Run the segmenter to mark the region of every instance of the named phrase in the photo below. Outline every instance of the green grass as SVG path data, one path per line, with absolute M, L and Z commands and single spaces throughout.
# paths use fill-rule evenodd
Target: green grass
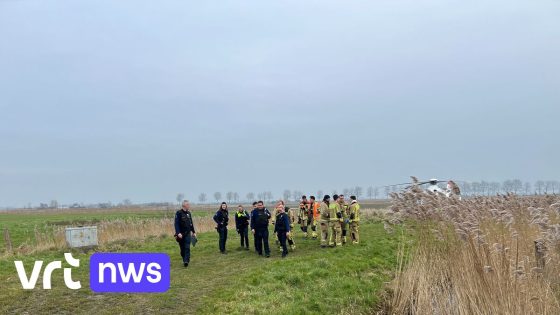
M 256 255 L 253 250 L 249 252 L 238 250 L 239 238 L 231 229 L 227 246 L 229 255 L 220 255 L 217 246 L 217 233 L 207 233 L 199 235 L 199 243 L 192 251 L 191 266 L 183 268 L 176 243 L 172 237 L 158 237 L 131 242 L 118 242 L 105 247 L 101 251 L 128 252 L 166 252 L 172 257 L 171 287 L 168 292 L 161 294 L 95 294 L 89 289 L 88 270 L 89 257 L 93 252 L 73 251 L 74 257 L 80 258 L 81 266 L 73 271 L 73 279 L 82 281 L 82 289 L 75 291 L 67 289 L 63 282 L 62 271 L 58 270 L 53 274 L 53 290 L 43 290 L 41 277 L 35 290 L 22 290 L 13 261 L 22 259 L 29 273 L 34 260 L 44 260 L 45 264 L 54 260 L 63 260 L 63 250 L 40 253 L 27 257 L 14 257 L 0 261 L 0 313 L 51 313 L 64 314 L 77 313 L 116 314 L 157 313 L 206 314 L 224 313 L 233 314 L 247 313 L 254 314 L 350 313 L 354 314 L 371 313 L 379 301 L 379 294 L 384 282 L 389 280 L 396 261 L 399 236 L 386 234 L 381 223 L 369 223 L 361 225 L 362 244 L 355 246 L 321 249 L 317 240 L 304 240 L 300 232 L 296 237 L 297 250 L 284 259 L 280 258 L 280 252 L 271 240 L 272 257 L 268 259 Z

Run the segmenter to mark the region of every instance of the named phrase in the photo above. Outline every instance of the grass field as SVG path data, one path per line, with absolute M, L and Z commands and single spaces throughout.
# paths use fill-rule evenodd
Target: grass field
M 199 242 L 192 252 L 192 260 L 189 268 L 183 268 L 176 243 L 171 236 L 152 236 L 145 239 L 117 241 L 102 245 L 98 250 L 106 252 L 165 252 L 172 258 L 171 287 L 168 292 L 161 294 L 95 294 L 90 290 L 88 281 L 89 257 L 93 252 L 72 251 L 75 258 L 79 258 L 81 265 L 73 270 L 73 279 L 82 281 L 82 289 L 75 291 L 65 288 L 60 270 L 53 274 L 53 290 L 42 290 L 40 278 L 35 290 L 22 290 L 13 261 L 22 259 L 29 270 L 35 260 L 43 260 L 47 263 L 54 260 L 63 260 L 64 249 L 35 252 L 27 255 L 6 256 L 0 260 L 0 313 L 47 313 L 68 314 L 72 313 L 125 314 L 163 313 L 202 314 L 229 313 L 269 314 L 336 313 L 358 314 L 374 312 L 380 301 L 379 295 L 386 281 L 390 280 L 396 264 L 399 234 L 386 234 L 382 222 L 369 222 L 362 225 L 362 244 L 355 246 L 321 249 L 317 240 L 305 240 L 301 234 L 296 236 L 297 249 L 285 259 L 281 259 L 279 251 L 273 246 L 272 257 L 268 259 L 257 256 L 254 252 L 238 250 L 239 237 L 231 229 L 227 248 L 229 255 L 220 255 L 217 246 L 217 232 L 199 233 Z M 45 214 L 37 217 L 13 214 L 2 214 L 2 225 L 10 228 L 15 243 L 33 241 L 28 230 L 36 225 L 55 224 L 74 220 L 90 223 L 96 220 L 119 219 L 129 216 L 138 216 L 137 212 L 131 213 L 122 212 L 113 214 Z M 145 219 L 158 219 L 167 214 L 163 212 L 147 212 L 140 215 Z M 197 215 L 204 216 L 209 212 L 201 211 Z

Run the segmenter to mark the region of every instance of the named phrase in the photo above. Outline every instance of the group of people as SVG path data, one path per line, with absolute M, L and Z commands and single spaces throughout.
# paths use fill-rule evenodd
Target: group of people
M 263 201 L 253 202 L 253 210 L 249 213 L 239 204 L 234 215 L 236 232 L 240 235 L 240 244 L 242 249 L 249 250 L 249 231 L 254 237 L 254 247 L 257 254 L 261 256 L 270 257 L 269 232 L 269 225 L 273 226 L 273 232 L 284 258 L 288 255 L 288 245 L 292 251 L 296 248 L 294 237 L 296 224 L 298 224 L 305 238 L 318 239 L 317 229 L 320 229 L 320 246 L 324 248 L 328 246 L 333 247 L 347 243 L 349 234 L 352 244 L 359 244 L 360 206 L 355 196 L 351 196 L 348 204 L 344 195 L 334 194 L 331 201 L 331 196 L 325 195 L 320 203 L 311 195 L 309 201 L 305 195 L 301 198 L 298 209 L 292 209 L 286 206 L 283 200 L 278 201 L 272 212 L 266 208 Z M 190 245 L 196 237 L 189 201 L 185 200 L 182 204 L 182 208 L 175 213 L 175 237 L 180 247 L 181 256 L 185 267 L 189 266 L 190 258 Z M 228 233 L 229 212 L 227 203 L 223 202 L 213 217 L 219 237 L 218 246 L 221 253 L 226 255 L 226 245 Z

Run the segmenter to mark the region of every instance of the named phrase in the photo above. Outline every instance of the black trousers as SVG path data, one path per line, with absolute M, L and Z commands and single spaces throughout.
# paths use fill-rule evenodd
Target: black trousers
M 219 248 L 220 252 L 224 253 L 226 249 L 227 233 L 228 231 L 226 226 L 222 226 L 224 227 L 218 227 L 217 232 L 218 230 L 219 236 Z
M 263 254 L 263 247 L 265 255 L 270 255 L 269 238 L 269 233 L 268 228 L 259 228 L 255 229 L 255 247 L 258 254 L 261 255 Z
M 277 232 L 278 237 L 280 244 L 282 248 L 282 255 L 283 257 L 287 255 L 288 254 L 287 243 L 287 236 L 285 231 L 281 232 Z
M 192 233 L 188 232 L 186 233 L 182 233 L 183 237 L 182 238 L 178 243 L 180 248 L 180 253 L 184 263 L 189 263 L 190 261 L 190 252 L 191 238 L 191 234 Z
M 240 227 L 239 232 L 240 237 L 240 241 L 241 247 L 244 247 L 249 248 L 248 230 L 248 226 L 243 226 L 245 227 Z

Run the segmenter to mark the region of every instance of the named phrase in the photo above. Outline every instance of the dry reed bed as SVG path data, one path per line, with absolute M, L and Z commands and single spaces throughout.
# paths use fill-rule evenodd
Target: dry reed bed
M 172 236 L 174 233 L 173 218 L 149 219 L 140 220 L 131 218 L 132 219 L 125 219 L 103 220 L 94 224 L 98 229 L 98 238 L 99 246 L 102 247 L 118 241 L 133 240 L 143 240 L 149 237 Z M 4 253 L 4 256 L 15 254 L 28 254 L 42 251 L 67 248 L 65 237 L 65 226 L 60 226 L 50 225 L 40 229 L 36 226 L 34 230 L 34 244 L 25 243 L 13 249 L 13 253 Z M 196 230 L 201 233 L 214 230 L 215 224 L 211 217 L 193 217 Z
M 392 314 L 560 314 L 559 291 L 560 283 L 560 199 L 555 196 L 525 197 L 508 195 L 461 200 L 428 193 L 415 186 L 407 192 L 392 194 L 392 223 L 399 223 L 406 219 L 405 226 L 414 224 L 414 230 L 419 238 L 409 254 L 404 241 L 399 264 L 395 279 L 391 284 L 385 312 Z M 390 224 L 386 224 L 387 229 L 391 229 Z

